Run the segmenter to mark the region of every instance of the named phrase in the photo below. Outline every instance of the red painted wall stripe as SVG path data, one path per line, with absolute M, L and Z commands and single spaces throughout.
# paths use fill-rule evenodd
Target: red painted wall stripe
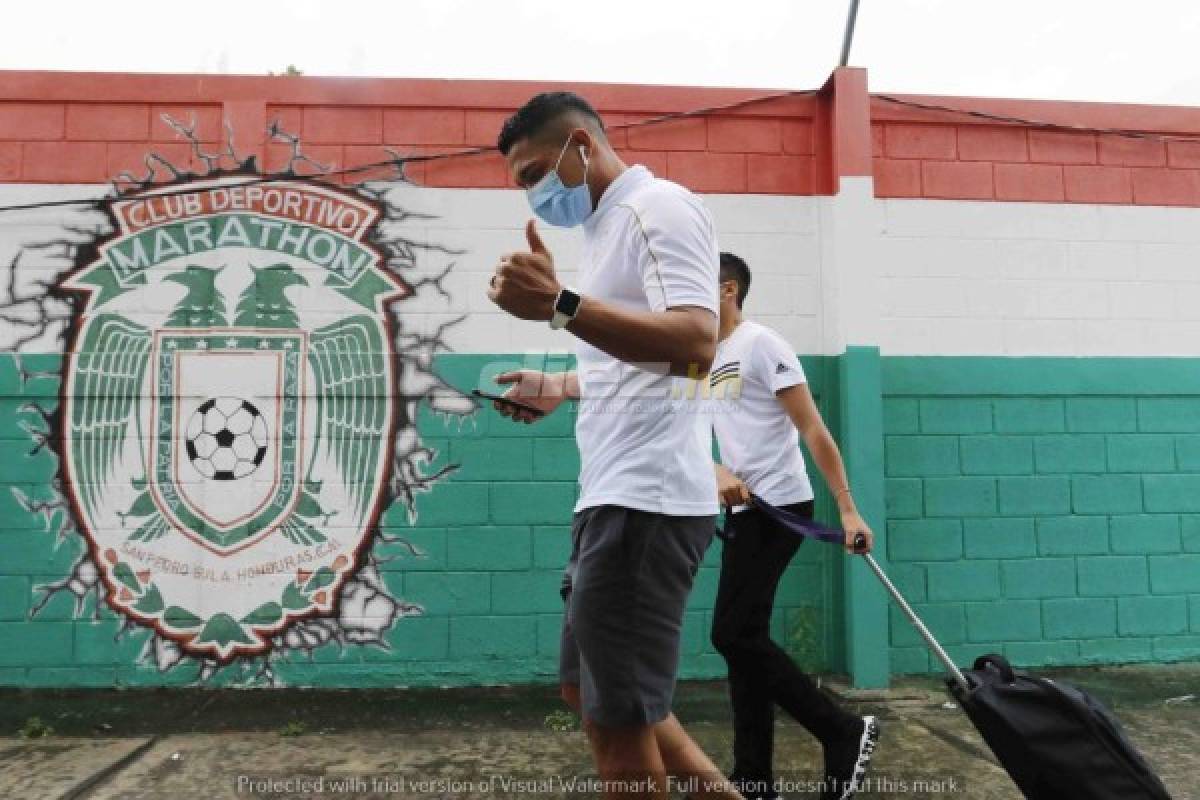
M 193 120 L 203 141 L 217 142 L 227 121 L 233 128 L 238 153 L 257 155 L 267 169 L 278 169 L 288 160 L 289 145 L 268 141 L 264 131 L 272 120 L 301 138 L 305 155 L 336 170 L 388 160 L 390 151 L 417 155 L 442 153 L 494 143 L 503 120 L 538 90 L 569 88 L 588 96 L 612 126 L 697 108 L 724 105 L 775 93 L 767 90 L 548 83 L 334 78 L 0 72 L 0 181 L 84 183 L 105 182 L 123 171 L 145 175 L 145 156 L 153 150 L 187 166 L 192 160 L 183 139 L 160 119 L 164 112 L 183 121 Z M 701 191 L 811 194 L 814 190 L 813 97 L 799 96 L 767 101 L 705 117 L 628 130 L 614 129 L 611 138 L 623 157 Z M 498 154 L 481 155 L 408 165 L 408 177 L 429 186 L 498 188 L 512 185 Z M 384 177 L 387 169 L 346 178 Z
M 279 169 L 290 154 L 287 145 L 266 141 L 265 128 L 272 120 L 301 137 L 306 155 L 337 170 L 388 159 L 388 150 L 409 154 L 444 153 L 493 143 L 501 123 L 521 102 L 540 90 L 569 88 L 588 96 L 611 126 L 773 94 L 768 90 L 590 84 L 344 78 L 0 72 L 0 182 L 101 183 L 123 172 L 145 174 L 147 153 L 157 152 L 184 166 L 196 166 L 185 142 L 161 118 L 164 113 L 194 125 L 202 141 L 214 145 L 230 123 L 239 152 L 257 155 L 267 169 Z M 611 139 L 623 157 L 703 192 L 811 195 L 836 193 L 838 176 L 872 174 L 881 197 L 1200 206 L 1200 142 L 1171 142 L 989 122 L 955 113 L 902 106 L 867 94 L 864 71 L 839 69 L 819 93 L 770 100 L 729 111 L 628 130 L 613 128 Z M 1200 139 L 1200 109 L 1171 107 L 902 95 L 901 100 L 981 111 L 1063 125 L 1127 129 Z M 487 154 L 408 166 L 409 178 L 429 186 L 496 188 L 512 186 L 499 156 Z M 384 177 L 387 170 L 379 170 L 356 177 Z
M 963 114 L 904 106 L 879 97 L 872 98 L 872 133 L 876 195 L 883 197 L 914 197 L 983 200 L 1200 206 L 1200 108 L 949 97 L 899 96 L 900 100 L 977 111 L 1054 125 L 1099 129 L 1095 131 L 1062 130 L 979 119 Z M 1197 137 L 1194 143 L 1103 133 L 1104 129 L 1130 131 L 1166 137 Z

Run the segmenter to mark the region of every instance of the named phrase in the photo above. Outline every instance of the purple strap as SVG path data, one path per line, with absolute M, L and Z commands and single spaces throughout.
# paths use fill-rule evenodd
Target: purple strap
M 787 530 L 800 536 L 840 545 L 846 540 L 844 530 L 822 524 L 768 504 L 756 495 L 750 494 L 751 505 L 771 518 Z M 729 541 L 734 537 L 731 509 L 727 507 L 724 528 L 721 532 L 723 540 Z

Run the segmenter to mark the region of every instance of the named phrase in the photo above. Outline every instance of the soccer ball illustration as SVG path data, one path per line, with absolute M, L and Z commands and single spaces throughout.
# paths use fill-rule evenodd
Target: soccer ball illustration
M 267 451 L 268 434 L 265 420 L 256 407 L 249 402 L 235 397 L 223 396 L 209 399 L 200 405 L 190 418 L 185 434 L 187 455 L 195 469 L 208 479 L 225 481 L 243 478 L 253 473 L 263 461 Z

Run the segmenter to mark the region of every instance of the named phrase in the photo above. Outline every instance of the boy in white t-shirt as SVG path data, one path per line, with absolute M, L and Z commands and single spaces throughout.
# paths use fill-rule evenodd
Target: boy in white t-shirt
M 823 743 L 826 778 L 822 798 L 848 798 L 858 791 L 878 735 L 877 721 L 843 710 L 770 639 L 769 626 L 777 583 L 803 539 L 749 504 L 750 492 L 769 504 L 811 519 L 813 512 L 813 491 L 798 444 L 801 436 L 836 497 L 850 552 L 856 535 L 864 534 L 869 552 L 873 534 L 855 508 L 840 453 L 816 407 L 794 350 L 773 330 L 742 317 L 742 306 L 750 286 L 750 269 L 740 257 L 721 252 L 718 344 L 710 375 L 713 424 L 723 462 L 715 465 L 721 501 L 731 509 L 731 537 L 724 543 L 718 592 L 713 615 L 712 642 L 727 661 L 735 727 L 733 779 L 746 798 L 777 798 L 772 767 L 774 708 L 776 702 Z

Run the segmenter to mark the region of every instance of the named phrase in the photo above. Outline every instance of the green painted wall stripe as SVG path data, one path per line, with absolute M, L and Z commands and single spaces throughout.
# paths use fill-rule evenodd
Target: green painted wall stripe
M 1022 666 L 1200 659 L 1200 387 L 1200 363 L 1194 359 L 1125 359 L 881 357 L 875 348 L 852 348 L 840 357 L 802 356 L 812 391 L 846 458 L 858 504 L 877 534 L 877 557 L 961 664 L 988 650 L 1002 652 Z M 380 544 L 382 578 L 395 596 L 425 605 L 425 615 L 403 619 L 386 636 L 391 649 L 320 647 L 310 662 L 279 665 L 280 678 L 295 685 L 336 686 L 455 685 L 555 681 L 561 608 L 556 588 L 567 554 L 578 464 L 570 409 L 534 426 L 516 426 L 485 408 L 469 420 L 446 419 L 421 405 L 416 426 L 426 443 L 438 451 L 431 468 L 462 462 L 463 468 L 419 498 L 417 522 L 396 507 L 382 520 L 389 536 L 402 536 L 425 554 L 417 558 L 403 543 Z M 28 617 L 38 585 L 65 577 L 79 549 L 73 539 L 59 547 L 41 519 L 20 509 L 10 489 L 45 500 L 54 460 L 43 451 L 35 455 L 19 420 L 36 423 L 36 415 L 18 410 L 27 398 L 55 398 L 58 381 L 40 377 L 21 379 L 12 356 L 0 361 L 0 465 L 0 639 L 25 643 L 0 655 L 0 684 L 35 686 L 182 685 L 195 679 L 192 668 L 163 674 L 135 663 L 146 634 L 137 631 L 113 642 L 120 620 L 107 609 L 75 619 L 69 597 L 58 595 L 34 620 Z M 862 562 L 831 547 L 803 546 L 782 581 L 771 633 L 809 670 L 847 672 L 858 686 L 882 686 L 891 674 L 937 670 Z M 685 622 L 681 677 L 721 678 L 726 668 L 708 640 L 721 552 L 717 542 L 701 564 Z M 524 365 L 521 354 L 442 354 L 436 369 L 452 385 L 467 391 L 500 370 Z M 810 458 L 819 518 L 836 522 L 836 509 Z M 53 368 L 58 356 L 24 356 L 25 371 Z
M 884 359 L 884 433 L 892 570 L 920 599 L 927 623 L 961 665 L 983 652 L 1000 652 L 1022 667 L 1200 658 L 1200 475 L 1200 361 L 1193 359 L 1098 359 L 893 357 Z M 890 635 L 894 673 L 938 671 L 913 638 L 905 620 L 893 612 Z
M 418 517 L 414 525 L 403 508 L 395 505 L 381 521 L 387 535 L 405 540 L 378 544 L 381 576 L 394 596 L 424 606 L 424 614 L 401 619 L 386 635 L 390 649 L 321 647 L 308 659 L 277 665 L 279 678 L 292 685 L 331 686 L 467 685 L 556 681 L 561 603 L 557 589 L 569 549 L 569 530 L 579 458 L 573 438 L 574 409 L 567 409 L 534 426 L 515 425 L 486 408 L 467 420 L 440 416 L 421 403 L 416 425 L 425 443 L 438 451 L 427 472 L 454 462 L 463 467 L 417 499 Z M 33 620 L 28 612 L 39 596 L 34 587 L 66 576 L 83 543 L 70 537 L 61 547 L 39 518 L 19 508 L 10 489 L 17 485 L 33 498 L 46 499 L 54 460 L 44 452 L 30 458 L 31 438 L 11 420 L 0 441 L 0 599 L 0 639 L 29 643 L 0 656 L 0 683 L 27 686 L 182 685 L 195 679 L 193 666 L 164 673 L 136 662 L 147 635 L 138 628 L 114 642 L 120 619 L 104 607 L 93 622 L 90 599 L 81 618 L 75 619 L 69 597 L 60 594 Z M 807 670 L 826 671 L 841 656 L 836 648 L 841 609 L 830 595 L 835 553 L 828 548 L 802 547 L 781 581 L 771 633 Z M 697 575 L 684 626 L 680 675 L 685 678 L 722 678 L 725 662 L 711 647 L 709 631 L 720 563 L 720 543 L 714 540 Z M 437 372 L 452 386 L 467 391 L 500 370 L 522 365 L 522 355 L 441 354 L 436 361 Z M 0 359 L 0 397 L 20 419 L 36 422 L 35 415 L 15 412 L 30 397 L 54 398 L 59 381 L 35 377 L 22 381 L 12 356 Z M 818 403 L 827 403 L 829 359 L 802 358 Z M 25 370 L 51 368 L 57 357 L 24 357 Z M 829 510 L 828 495 L 817 479 L 818 508 Z M 551 369 L 570 365 L 561 356 Z
M 1065 358 L 1053 357 L 891 356 L 883 358 L 883 391 L 886 396 L 911 395 L 934 396 L 972 395 L 1006 396 L 1011 395 L 1160 395 L 1200 394 L 1200 358 L 1141 358 L 1127 357 Z

